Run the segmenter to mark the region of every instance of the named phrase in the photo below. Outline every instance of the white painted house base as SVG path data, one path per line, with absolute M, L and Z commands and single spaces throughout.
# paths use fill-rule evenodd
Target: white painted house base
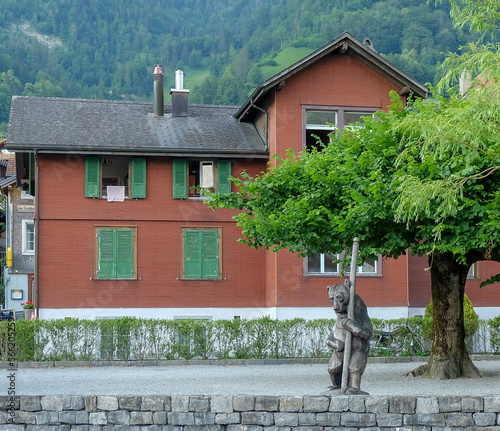
M 82 319 L 100 319 L 122 317 L 131 317 L 165 319 L 179 319 L 194 318 L 215 320 L 220 319 L 230 320 L 235 318 L 250 319 L 266 316 L 275 319 L 284 320 L 298 318 L 309 320 L 316 319 L 335 318 L 335 314 L 331 307 L 274 307 L 270 308 L 76 308 L 53 309 L 47 308 L 40 309 L 40 319 L 61 319 L 71 317 Z M 424 309 L 410 309 L 406 307 L 369 307 L 368 312 L 371 318 L 376 318 L 385 320 L 403 318 L 424 314 Z M 475 311 L 481 319 L 489 319 L 500 315 L 500 307 L 476 307 Z

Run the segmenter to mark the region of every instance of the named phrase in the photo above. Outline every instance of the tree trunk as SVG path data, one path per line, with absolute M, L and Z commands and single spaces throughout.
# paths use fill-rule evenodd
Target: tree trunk
M 434 379 L 449 379 L 461 377 L 481 377 L 481 373 L 473 363 L 468 354 L 465 342 L 464 315 L 463 303 L 465 287 L 469 266 L 456 262 L 454 254 L 449 253 L 433 252 L 429 257 L 429 261 L 431 277 L 431 286 L 433 307 L 432 346 L 428 363 L 418 368 L 411 373 L 415 375 L 429 374 Z

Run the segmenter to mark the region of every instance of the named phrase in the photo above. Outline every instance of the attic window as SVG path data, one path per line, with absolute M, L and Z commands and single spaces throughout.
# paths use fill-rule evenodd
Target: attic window
M 303 107 L 303 116 L 305 125 L 304 130 L 305 135 L 304 138 L 305 147 L 308 151 L 314 148 L 321 149 L 321 144 L 325 145 L 329 144 L 331 140 L 329 134 L 338 132 L 343 133 L 344 129 L 353 130 L 358 126 L 352 125 L 355 123 L 363 123 L 363 117 L 372 115 L 379 109 L 375 108 L 336 107 L 335 107 Z

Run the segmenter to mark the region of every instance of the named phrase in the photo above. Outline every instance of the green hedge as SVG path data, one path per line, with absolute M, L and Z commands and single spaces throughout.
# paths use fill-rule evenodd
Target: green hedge
M 184 320 L 123 318 L 99 320 L 66 319 L 52 320 L 16 321 L 15 336 L 12 342 L 12 329 L 8 331 L 8 322 L 0 322 L 0 353 L 2 361 L 6 361 L 8 349 L 14 344 L 17 361 L 99 360 L 132 360 L 208 358 L 227 359 L 313 357 L 328 357 L 331 352 L 326 346 L 326 340 L 336 320 L 332 319 L 306 320 L 302 319 L 278 320 L 265 317 L 257 319 L 209 320 L 188 319 Z M 419 317 L 412 318 L 388 320 L 372 319 L 374 330 L 370 355 L 375 356 L 404 356 L 427 355 L 431 346 L 428 337 L 432 320 Z M 474 341 L 476 352 L 500 354 L 500 316 L 494 319 L 481 320 Z

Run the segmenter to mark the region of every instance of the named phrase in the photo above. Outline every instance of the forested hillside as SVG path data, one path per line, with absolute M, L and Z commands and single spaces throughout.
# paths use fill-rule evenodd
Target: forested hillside
M 259 83 L 276 72 L 330 41 L 343 32 L 348 31 L 360 40 L 370 38 L 376 50 L 406 72 L 422 82 L 434 82 L 445 52 L 455 51 L 471 37 L 463 31 L 452 28 L 447 2 L 437 5 L 420 0 L 123 0 L 1 0 L 0 43 L 0 137 L 5 136 L 11 95 L 27 95 L 146 100 L 151 98 L 153 65 L 159 63 L 163 65 L 166 78 L 166 88 L 173 86 L 174 70 L 181 69 L 186 73 L 185 85 L 191 90 L 190 103 L 240 104 Z

